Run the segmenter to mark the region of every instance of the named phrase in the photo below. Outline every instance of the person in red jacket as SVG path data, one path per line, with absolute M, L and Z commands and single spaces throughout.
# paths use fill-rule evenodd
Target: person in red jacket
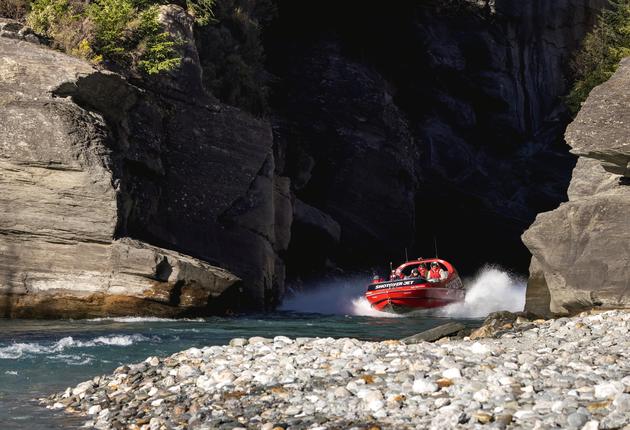
M 434 282 L 439 281 L 442 277 L 441 269 L 440 268 L 437 262 L 432 262 L 431 264 L 431 268 L 428 273 L 427 279 Z

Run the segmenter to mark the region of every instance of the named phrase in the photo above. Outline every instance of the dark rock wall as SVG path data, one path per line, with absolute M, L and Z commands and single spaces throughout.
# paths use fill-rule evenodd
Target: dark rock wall
M 299 218 L 295 222 L 291 256 L 299 270 L 331 260 L 343 266 L 360 268 L 402 258 L 405 245 L 414 256 L 432 254 L 434 234 L 442 256 L 453 259 L 467 273 L 487 262 L 496 262 L 525 273 L 529 254 L 518 238 L 539 211 L 551 209 L 567 197 L 565 192 L 574 162 L 561 136 L 569 118 L 559 98 L 568 89 L 567 62 L 605 1 L 488 1 L 480 6 L 472 2 L 402 2 L 396 8 L 355 2 L 303 4 L 280 0 L 278 20 L 264 34 L 269 69 L 276 77 L 272 100 L 275 142 L 283 156 L 282 172 L 291 178 L 295 196 L 326 214 L 342 227 L 338 248 L 328 248 L 326 258 L 308 256 L 311 240 Z

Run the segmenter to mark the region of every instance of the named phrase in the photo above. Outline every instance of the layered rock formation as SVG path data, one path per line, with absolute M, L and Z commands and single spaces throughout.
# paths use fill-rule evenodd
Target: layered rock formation
M 201 75 L 194 82 L 194 51 L 185 84 L 176 76 L 153 83 L 146 90 L 133 86 L 117 74 L 99 71 L 84 62 L 33 43 L 0 37 L 0 270 L 0 316 L 37 316 L 56 317 L 131 314 L 177 315 L 206 312 L 217 307 L 253 306 L 259 308 L 272 303 L 282 291 L 284 268 L 277 254 L 288 246 L 292 210 L 287 180 L 274 176 L 271 131 L 267 124 L 198 92 Z M 229 303 L 216 298 L 229 295 Z
M 527 292 L 526 309 L 538 313 L 573 313 L 590 307 L 630 307 L 630 188 L 629 184 L 630 168 L 630 58 L 626 58 L 609 81 L 593 90 L 575 120 L 567 129 L 566 139 L 579 159 L 568 191 L 569 201 L 560 205 L 556 210 L 538 215 L 535 222 L 523 236 L 523 240 L 533 255 Z

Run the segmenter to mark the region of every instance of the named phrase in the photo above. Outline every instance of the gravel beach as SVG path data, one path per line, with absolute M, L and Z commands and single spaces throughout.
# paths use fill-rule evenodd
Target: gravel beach
M 560 428 L 585 430 L 606 429 L 630 429 L 630 312 L 609 311 L 604 313 L 544 321 L 523 321 L 493 338 L 475 340 L 463 339 L 406 345 L 399 341 L 367 342 L 351 339 L 275 337 L 271 338 L 233 339 L 229 345 L 189 349 L 165 358 L 149 357 L 144 362 L 120 367 L 110 375 L 100 376 L 42 400 L 48 407 L 86 416 L 86 426 L 101 429 L 346 429 L 379 429 L 517 428 L 532 429 Z

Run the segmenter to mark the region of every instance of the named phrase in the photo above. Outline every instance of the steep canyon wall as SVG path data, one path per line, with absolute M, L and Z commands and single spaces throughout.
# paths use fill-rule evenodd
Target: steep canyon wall
M 570 118 L 560 99 L 569 86 L 568 61 L 605 1 L 582 0 L 553 2 L 527 1 L 401 3 L 399 8 L 386 8 L 350 2 L 344 7 L 319 5 L 310 7 L 280 1 L 280 20 L 269 29 L 266 41 L 270 70 L 279 77 L 272 100 L 275 141 L 284 155 L 282 174 L 290 176 L 296 197 L 338 223 L 342 230 L 335 250 L 321 244 L 337 243 L 324 226 L 317 231 L 310 221 L 294 220 L 290 270 L 300 277 L 308 267 L 315 273 L 331 260 L 343 267 L 362 267 L 400 260 L 406 246 L 414 256 L 432 254 L 435 235 L 442 256 L 454 259 L 465 273 L 470 273 L 486 262 L 495 262 L 524 273 L 530 256 L 518 237 L 539 212 L 554 208 L 565 196 L 574 161 L 561 137 Z
M 564 198 L 574 161 L 561 138 L 569 118 L 560 99 L 568 87 L 567 61 L 606 0 L 456 2 L 404 2 L 396 9 L 355 3 L 301 5 L 288 1 L 277 1 L 277 17 L 264 28 L 261 41 L 267 57 L 265 72 L 271 95 L 267 112 L 261 117 L 224 103 L 204 88 L 202 68 L 206 38 L 195 38 L 190 18 L 178 6 L 163 6 L 160 18 L 169 31 L 185 42 L 180 46 L 184 68 L 146 81 L 129 80 L 44 47 L 18 24 L 4 20 L 0 25 L 0 169 L 0 295 L 0 316 L 86 316 L 112 314 L 176 315 L 274 307 L 285 292 L 285 271 L 293 282 L 336 269 L 364 269 L 401 258 L 404 246 L 415 256 L 432 253 L 435 234 L 442 256 L 452 258 L 466 274 L 491 261 L 523 272 L 530 256 L 518 237 L 539 212 L 555 208 Z M 231 38 L 224 28 L 220 37 Z

